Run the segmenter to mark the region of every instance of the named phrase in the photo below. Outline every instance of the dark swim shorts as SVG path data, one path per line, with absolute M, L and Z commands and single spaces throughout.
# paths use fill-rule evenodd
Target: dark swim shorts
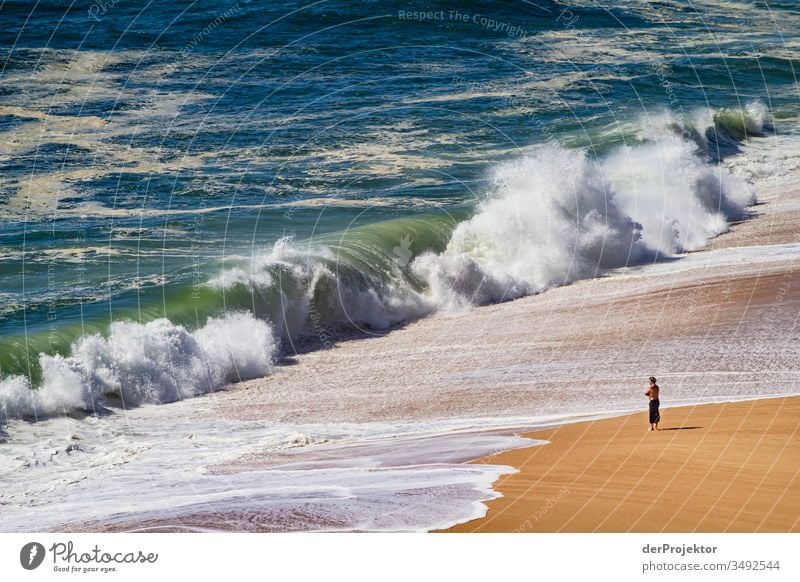
M 649 421 L 651 424 L 660 422 L 660 416 L 659 409 L 660 401 L 657 399 L 649 401 Z

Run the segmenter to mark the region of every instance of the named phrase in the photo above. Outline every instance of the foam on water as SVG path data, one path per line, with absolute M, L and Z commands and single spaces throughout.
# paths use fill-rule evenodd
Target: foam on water
M 458 225 L 444 253 L 421 255 L 411 267 L 428 285 L 440 305 L 486 304 L 511 299 L 622 267 L 702 248 L 711 238 L 728 230 L 730 219 L 742 217 L 745 208 L 756 201 L 748 185 L 721 166 L 710 165 L 696 155 L 696 142 L 680 137 L 669 127 L 675 122 L 667 116 L 646 124 L 648 140 L 631 147 L 621 147 L 600 160 L 590 160 L 585 152 L 548 144 L 538 153 L 497 167 L 493 179 L 494 187 L 473 218 Z M 748 118 L 748 124 L 764 123 Z
M 296 424 L 267 421 L 244 422 L 225 419 L 214 414 L 213 400 L 191 399 L 166 407 L 144 407 L 111 417 L 57 418 L 19 426 L 12 441 L 0 446 L 0 477 L 6 485 L 0 494 L 5 532 L 48 531 L 106 527 L 129 531 L 429 531 L 480 518 L 488 511 L 484 502 L 501 496 L 491 488 L 498 477 L 516 471 L 510 466 L 463 463 L 503 451 L 546 443 L 509 435 L 559 423 L 602 418 L 630 411 L 626 409 L 584 415 L 567 413 L 536 417 L 488 417 L 400 423 Z M 702 401 L 731 400 L 723 396 Z M 691 399 L 672 404 L 697 403 Z
M 338 243 L 304 242 L 287 237 L 250 257 L 229 257 L 228 263 L 240 264 L 222 271 L 207 284 L 222 293 L 223 304 L 253 310 L 256 315 L 238 314 L 210 320 L 205 327 L 193 332 L 165 319 L 144 323 L 114 322 L 107 338 L 97 335 L 77 338 L 68 356 L 39 354 L 42 384 L 35 392 L 23 376 L 6 377 L 0 385 L 0 395 L 7 417 L 33 416 L 107 405 L 115 399 L 122 405 L 170 401 L 219 389 L 226 381 L 268 375 L 277 342 L 272 336 L 272 325 L 282 337 L 306 334 L 317 325 L 365 325 L 378 330 L 440 311 L 455 310 L 512 299 L 585 278 L 699 249 L 729 228 L 729 220 L 741 217 L 755 198 L 751 188 L 724 165 L 708 163 L 704 156 L 725 139 L 735 140 L 764 129 L 766 109 L 754 102 L 743 112 L 697 110 L 689 119 L 677 119 L 665 112 L 640 121 L 639 138 L 598 158 L 590 158 L 587 151 L 546 144 L 533 154 L 494 167 L 490 185 L 472 217 L 452 227 L 452 222 L 406 220 L 344 233 Z M 414 232 L 417 254 L 402 239 Z M 449 231 L 449 240 L 441 251 L 424 250 L 436 247 Z
M 255 531 L 310 530 L 422 531 L 473 519 L 486 513 L 484 501 L 499 496 L 490 487 L 500 475 L 514 471 L 510 467 L 461 464 L 467 460 L 507 449 L 533 445 L 538 442 L 479 430 L 490 422 L 469 420 L 399 426 L 378 424 L 295 425 L 266 422 L 238 422 L 210 417 L 196 419 L 199 399 L 164 408 L 139 409 L 109 418 L 55 419 L 20 427 L 13 442 L 0 446 L 0 476 L 9 486 L 0 492 L 4 531 L 56 531 L 68 524 L 81 525 L 102 523 L 128 530 L 147 529 L 150 520 L 179 529 Z M 242 473 L 218 472 L 228 466 L 247 461 L 250 452 L 262 460 Z M 225 514 L 225 523 L 212 523 L 213 515 Z M 131 438 L 130 425 L 136 425 L 136 439 Z
M 113 322 L 107 337 L 97 334 L 81 337 L 74 343 L 68 356 L 39 354 L 42 373 L 41 385 L 33 390 L 27 376 L 13 376 L 0 381 L 0 405 L 4 418 L 35 417 L 79 410 L 93 411 L 108 406 L 136 406 L 141 404 L 170 402 L 220 389 L 232 381 L 265 376 L 271 372 L 277 345 L 270 325 L 245 313 L 238 313 L 219 318 L 209 318 L 204 327 L 192 332 L 163 318 L 143 324 L 132 322 Z

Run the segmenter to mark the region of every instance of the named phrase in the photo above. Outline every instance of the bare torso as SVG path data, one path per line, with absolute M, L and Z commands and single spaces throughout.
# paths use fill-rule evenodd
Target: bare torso
M 660 388 L 656 385 L 651 385 L 645 393 L 645 395 L 649 396 L 650 400 L 655 400 L 659 399 L 659 394 Z

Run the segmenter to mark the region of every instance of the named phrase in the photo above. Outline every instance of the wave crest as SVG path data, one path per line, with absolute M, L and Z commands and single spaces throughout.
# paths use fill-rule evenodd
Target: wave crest
M 70 356 L 39 355 L 43 382 L 36 390 L 23 375 L 0 379 L 0 404 L 8 417 L 33 416 L 120 402 L 124 405 L 166 402 L 218 389 L 233 380 L 270 374 L 279 337 L 315 335 L 325 347 L 338 326 L 384 328 L 426 316 L 432 312 L 505 301 L 630 265 L 703 248 L 713 237 L 728 230 L 730 220 L 740 218 L 755 198 L 749 187 L 720 164 L 722 139 L 739 146 L 737 130 L 745 137 L 766 127 L 767 110 L 756 103 L 741 113 L 701 111 L 678 121 L 668 113 L 648 118 L 633 140 L 597 159 L 586 151 L 548 144 L 534 154 L 495 166 L 486 195 L 471 216 L 458 223 L 453 216 L 407 218 L 359 227 L 302 244 L 287 236 L 253 257 L 230 258 L 235 265 L 208 282 L 210 306 L 225 305 L 248 312 L 208 319 L 205 326 L 193 332 L 164 318 L 144 324 L 120 322 L 112 324 L 108 336 L 83 336 L 72 344 Z
M 748 186 L 721 166 L 707 164 L 695 155 L 695 144 L 665 130 L 656 140 L 621 148 L 598 160 L 590 160 L 586 152 L 550 145 L 535 154 L 496 168 L 492 191 L 472 218 L 458 225 L 444 253 L 426 253 L 416 259 L 411 268 L 446 305 L 479 304 L 511 299 L 584 278 L 597 276 L 607 270 L 702 248 L 715 236 L 729 230 L 728 220 L 740 217 L 755 198 Z
M 107 338 L 97 334 L 82 337 L 74 342 L 69 356 L 40 354 L 39 361 L 42 371 L 42 385 L 33 390 L 27 377 L 15 376 L 0 381 L 0 405 L 6 417 L 35 417 L 79 410 L 91 411 L 110 405 L 120 404 L 127 407 L 148 403 L 169 402 L 220 389 L 230 382 L 268 375 L 272 370 L 277 344 L 270 325 L 246 313 L 236 313 L 220 318 L 209 318 L 205 326 L 193 332 L 162 318 L 143 324 L 132 322 L 112 322 Z

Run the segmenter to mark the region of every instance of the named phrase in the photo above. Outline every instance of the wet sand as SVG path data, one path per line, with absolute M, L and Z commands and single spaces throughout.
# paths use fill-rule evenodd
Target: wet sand
M 661 431 L 648 433 L 647 413 L 567 425 L 530 433 L 529 437 L 551 441 L 546 445 L 502 453 L 476 462 L 513 465 L 521 472 L 500 478 L 494 487 L 505 496 L 490 502 L 487 517 L 451 528 L 457 532 L 800 532 L 800 432 L 797 419 L 800 414 L 800 396 L 732 403 L 684 407 L 662 410 Z
M 628 411 L 637 402 L 639 387 L 648 375 L 664 376 L 671 402 L 709 402 L 723 394 L 729 399 L 795 393 L 800 348 L 797 315 L 800 311 L 800 247 L 772 261 L 753 258 L 769 247 L 724 248 L 725 239 L 721 237 L 719 251 L 694 253 L 685 258 L 633 270 L 628 274 L 581 281 L 518 300 L 474 309 L 464 313 L 429 317 L 388 332 L 367 331 L 356 341 L 339 341 L 332 349 L 306 350 L 287 356 L 270 377 L 244 382 L 213 396 L 213 414 L 241 420 L 276 419 L 287 422 L 403 422 L 451 417 L 518 417 L 562 414 L 566 410 Z M 753 255 L 738 258 L 737 252 L 753 251 Z M 581 389 L 591 379 L 592 391 Z

